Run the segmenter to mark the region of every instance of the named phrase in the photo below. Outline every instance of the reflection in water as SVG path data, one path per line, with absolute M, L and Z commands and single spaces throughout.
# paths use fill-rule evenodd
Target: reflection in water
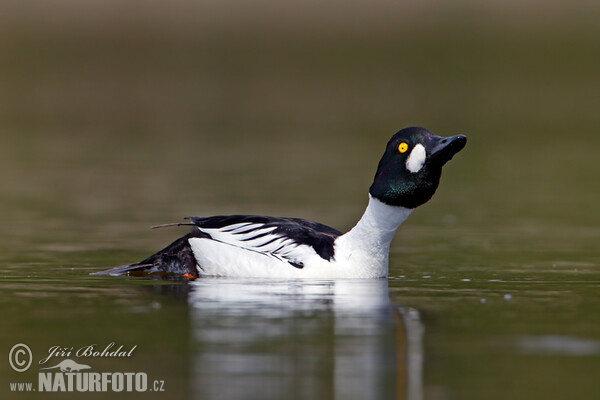
M 291 281 L 245 280 L 215 278 L 194 281 L 190 294 L 193 336 L 197 347 L 193 370 L 193 390 L 198 398 L 223 399 L 252 398 L 369 399 L 396 398 L 421 399 L 422 340 L 422 330 L 416 310 L 392 309 L 389 303 L 387 280 Z
M 418 399 L 422 399 L 423 380 L 423 345 L 422 340 L 424 332 L 424 328 L 421 322 L 419 313 L 416 309 L 410 308 L 398 308 L 397 310 L 401 317 L 401 322 L 402 326 L 398 329 L 397 353 L 399 358 L 397 366 L 406 368 L 405 372 L 398 371 L 398 378 L 407 380 L 403 384 L 399 382 L 398 388 L 404 388 L 406 395 L 406 399 L 411 400 Z

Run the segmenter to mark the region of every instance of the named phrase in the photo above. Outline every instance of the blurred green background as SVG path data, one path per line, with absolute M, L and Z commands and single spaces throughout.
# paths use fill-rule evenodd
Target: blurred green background
M 370 180 L 388 137 L 402 127 L 419 124 L 441 135 L 468 134 L 470 146 L 447 171 L 439 194 L 426 212 L 415 213 L 414 222 L 435 222 L 447 210 L 479 226 L 522 225 L 533 230 L 566 223 L 578 228 L 599 226 L 600 180 L 596 179 L 600 96 L 599 8 L 594 2 L 386 2 L 259 2 L 33 1 L 3 3 L 0 15 L 0 171 L 0 212 L 3 219 L 3 243 L 22 240 L 69 222 L 68 228 L 52 235 L 56 242 L 82 241 L 78 226 L 85 225 L 90 244 L 119 245 L 123 237 L 113 238 L 113 229 L 137 231 L 149 225 L 191 214 L 239 212 L 295 213 L 343 228 L 351 226 L 361 212 Z
M 432 361 L 425 374 L 428 398 L 447 398 L 449 392 L 463 398 L 496 398 L 485 390 L 494 387 L 498 398 L 550 398 L 566 394 L 591 399 L 597 392 L 598 356 L 568 358 L 571 372 L 562 382 L 564 358 L 518 360 L 500 357 L 484 345 L 465 362 L 463 350 L 493 331 L 555 333 L 600 339 L 598 288 L 600 280 L 600 187 L 598 153 L 600 146 L 600 3 L 589 1 L 347 1 L 133 1 L 28 0 L 0 3 L 0 257 L 5 277 L 20 282 L 9 290 L 22 291 L 28 276 L 68 285 L 87 279 L 87 272 L 135 261 L 162 247 L 178 234 L 170 230 L 148 231 L 148 226 L 179 220 L 182 216 L 240 213 L 298 216 L 347 230 L 357 221 L 366 203 L 367 190 L 387 139 L 399 129 L 413 125 L 423 126 L 440 135 L 466 134 L 469 145 L 448 164 L 435 198 L 412 215 L 393 243 L 391 277 L 414 277 L 412 283 L 390 281 L 391 300 L 418 307 L 434 325 L 425 348 Z M 529 301 L 481 315 L 456 301 L 523 290 Z M 532 394 L 526 372 L 541 368 L 552 387 L 541 383 Z M 486 281 L 465 293 L 461 284 L 442 280 L 449 277 Z M 24 328 L 15 322 L 3 341 Z M 488 280 L 510 282 L 497 290 Z M 491 370 L 481 369 L 481 353 Z M 26 303 L 4 304 L 17 310 Z

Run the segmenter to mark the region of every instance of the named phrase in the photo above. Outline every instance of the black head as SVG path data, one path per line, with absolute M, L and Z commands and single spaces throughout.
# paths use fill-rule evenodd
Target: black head
M 388 142 L 384 155 L 380 161 L 372 186 L 369 191 L 372 196 L 389 205 L 415 208 L 429 200 L 437 190 L 443 165 L 465 146 L 467 139 L 464 135 L 449 137 L 440 137 L 423 128 L 411 127 L 400 130 Z

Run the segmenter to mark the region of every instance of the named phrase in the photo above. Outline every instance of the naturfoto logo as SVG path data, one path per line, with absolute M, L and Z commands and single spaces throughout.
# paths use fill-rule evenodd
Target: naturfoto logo
M 90 366 L 79 364 L 69 359 L 61 361 L 57 366 L 42 368 L 40 370 L 56 368 L 63 372 L 38 372 L 38 392 L 105 392 L 109 391 L 118 392 L 124 391 L 129 392 L 135 391 L 140 392 L 144 392 L 148 390 L 148 381 L 147 374 L 142 372 L 135 373 L 131 372 L 79 372 L 82 370 L 90 369 Z M 153 389 L 162 391 L 162 381 L 155 381 Z
M 148 382 L 148 378 L 146 372 L 94 372 L 91 366 L 66 357 L 92 358 L 99 357 L 131 357 L 137 345 L 126 349 L 124 345 L 117 346 L 114 341 L 103 347 L 96 344 L 87 345 L 79 348 L 58 346 L 53 346 L 48 349 L 48 355 L 39 361 L 40 366 L 46 364 L 43 368 L 39 368 L 37 387 L 34 382 L 10 382 L 10 392 L 111 392 L 127 392 L 164 391 L 164 381 L 156 380 Z M 24 372 L 31 366 L 33 359 L 33 353 L 27 344 L 20 343 L 13 346 L 9 354 L 9 363 L 15 372 Z M 65 358 L 60 361 L 47 362 L 55 358 Z
M 61 372 L 78 372 L 85 369 L 90 369 L 91 367 L 87 365 L 81 364 L 79 364 L 74 361 L 69 359 L 65 359 L 58 364 L 52 367 L 42 368 L 39 370 L 45 370 L 59 368 Z

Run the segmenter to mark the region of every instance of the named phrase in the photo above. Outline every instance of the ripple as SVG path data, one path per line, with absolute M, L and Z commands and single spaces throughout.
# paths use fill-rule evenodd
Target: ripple
M 582 356 L 587 356 L 600 354 L 600 341 L 564 335 L 535 335 L 533 336 L 520 336 L 517 340 L 516 344 L 521 353 L 528 354 L 559 355 Z

